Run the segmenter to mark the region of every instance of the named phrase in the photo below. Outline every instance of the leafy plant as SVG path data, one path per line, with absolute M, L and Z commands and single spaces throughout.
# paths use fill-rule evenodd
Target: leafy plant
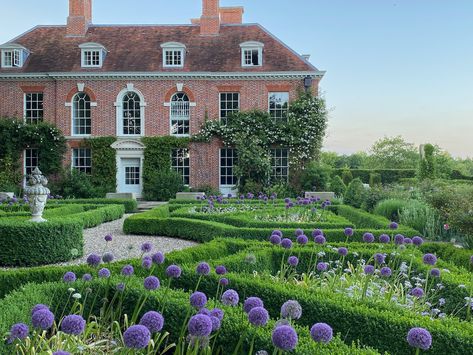
M 170 199 L 175 197 L 176 193 L 182 191 L 184 187 L 182 175 L 168 168 L 169 169 L 165 169 L 159 170 L 152 174 L 148 175 L 148 179 L 145 183 L 145 197 L 150 200 L 166 201 Z
M 366 196 L 366 190 L 361 180 L 357 178 L 351 181 L 347 188 L 346 192 L 344 196 L 344 203 L 345 203 L 356 208 L 360 208 L 365 200 Z
M 339 197 L 343 197 L 347 188 L 340 176 L 336 175 L 331 179 L 330 186 L 330 191 L 335 193 L 335 196 Z
M 311 161 L 307 166 L 302 172 L 300 178 L 300 182 L 302 191 L 325 191 L 328 189 L 330 178 L 330 168 L 316 161 Z

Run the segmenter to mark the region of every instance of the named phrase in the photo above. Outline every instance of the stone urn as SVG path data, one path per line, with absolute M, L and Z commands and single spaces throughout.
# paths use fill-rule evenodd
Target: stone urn
M 25 188 L 25 192 L 28 198 L 29 203 L 32 214 L 32 219 L 29 221 L 38 223 L 46 221 L 42 216 L 47 200 L 50 190 L 46 186 L 48 182 L 47 178 L 43 176 L 41 172 L 37 166 L 29 177 L 27 182 L 28 186 Z

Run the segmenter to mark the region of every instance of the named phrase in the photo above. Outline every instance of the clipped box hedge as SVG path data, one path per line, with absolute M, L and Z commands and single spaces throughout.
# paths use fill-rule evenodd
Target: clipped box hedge
M 416 178 L 416 169 L 350 169 L 352 174 L 353 178 L 359 178 L 365 183 L 369 183 L 370 175 L 373 174 L 378 174 L 381 176 L 381 180 L 383 184 L 390 184 L 399 182 L 401 179 L 410 178 Z M 332 175 L 335 176 L 342 176 L 342 174 L 345 169 L 334 169 Z

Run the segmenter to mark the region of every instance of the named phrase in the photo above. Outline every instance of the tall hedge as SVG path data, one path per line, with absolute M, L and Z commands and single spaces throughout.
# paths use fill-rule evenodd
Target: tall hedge
M 379 174 L 381 177 L 381 182 L 384 184 L 390 184 L 398 182 L 402 179 L 409 178 L 416 178 L 416 169 L 350 169 L 353 178 L 360 178 L 363 183 L 370 183 L 370 174 Z M 333 176 L 343 176 L 345 169 L 335 169 L 331 172 Z

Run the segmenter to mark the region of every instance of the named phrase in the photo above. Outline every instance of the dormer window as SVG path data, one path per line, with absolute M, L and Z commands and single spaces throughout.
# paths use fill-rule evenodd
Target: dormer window
M 184 44 L 176 42 L 168 42 L 161 45 L 163 52 L 163 68 L 182 68 L 184 65 L 186 47 Z
M 262 66 L 263 62 L 263 49 L 264 45 L 263 43 L 251 41 L 252 42 L 245 42 L 240 44 L 241 50 L 241 55 L 242 67 L 251 67 Z
M 103 62 L 107 53 L 105 47 L 97 43 L 85 43 L 78 46 L 81 50 L 81 66 L 84 68 L 100 68 L 103 66 Z
M 1 68 L 21 68 L 26 60 L 29 54 L 28 50 L 21 45 L 13 44 L 8 44 L 0 47 L 1 51 Z

